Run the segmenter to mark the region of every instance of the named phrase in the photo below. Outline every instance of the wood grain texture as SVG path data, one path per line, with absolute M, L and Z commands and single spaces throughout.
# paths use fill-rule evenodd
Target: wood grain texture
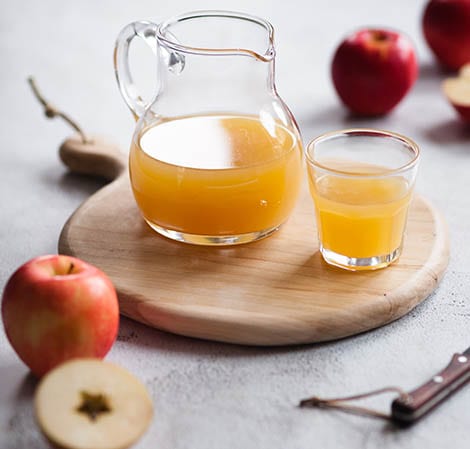
M 385 269 L 373 272 L 349 272 L 329 266 L 323 262 L 318 249 L 312 201 L 305 186 L 294 212 L 288 222 L 274 236 L 249 244 L 222 248 L 193 246 L 172 241 L 158 235 L 142 219 L 133 198 L 125 170 L 117 179 L 93 195 L 73 214 L 64 227 L 59 240 L 59 252 L 76 256 L 101 268 L 113 281 L 119 294 L 121 313 L 138 321 L 160 329 L 183 335 L 226 342 L 254 345 L 280 345 L 316 342 L 340 338 L 378 327 L 401 317 L 422 301 L 436 288 L 447 266 L 449 255 L 446 226 L 440 214 L 424 198 L 416 197 L 411 206 L 404 250 L 399 262 Z

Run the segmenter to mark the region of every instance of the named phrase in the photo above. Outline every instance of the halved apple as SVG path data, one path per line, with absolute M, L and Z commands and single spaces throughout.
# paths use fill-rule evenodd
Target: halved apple
M 466 63 L 459 71 L 459 77 L 470 79 L 470 63 Z
M 466 64 L 460 71 L 458 77 L 445 79 L 442 85 L 443 90 L 446 97 L 464 121 L 470 122 L 470 64 Z
M 39 384 L 35 396 L 35 412 L 38 423 L 45 436 L 54 444 L 67 449 L 123 449 L 128 447 L 142 435 L 150 423 L 153 415 L 152 402 L 144 385 L 128 371 L 116 365 L 96 359 L 74 359 L 59 366 L 48 373 Z

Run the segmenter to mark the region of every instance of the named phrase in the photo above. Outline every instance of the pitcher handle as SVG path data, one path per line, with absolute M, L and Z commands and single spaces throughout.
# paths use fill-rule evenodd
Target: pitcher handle
M 114 64 L 115 74 L 119 89 L 124 100 L 136 119 L 142 116 L 151 102 L 146 103 L 140 95 L 132 77 L 129 65 L 129 50 L 132 40 L 136 37 L 143 39 L 157 57 L 158 44 L 157 35 L 157 24 L 146 21 L 136 21 L 124 27 L 118 36 L 115 44 L 114 55 Z

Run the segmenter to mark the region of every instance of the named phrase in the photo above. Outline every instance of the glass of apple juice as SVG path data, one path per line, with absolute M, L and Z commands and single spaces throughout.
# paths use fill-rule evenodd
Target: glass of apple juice
M 410 138 L 391 132 L 369 129 L 349 129 L 326 133 L 311 141 L 306 148 L 306 156 L 310 190 L 315 206 L 320 251 L 325 261 L 329 264 L 350 270 L 370 270 L 384 268 L 398 259 L 402 251 L 408 210 L 416 177 L 419 159 L 419 148 Z

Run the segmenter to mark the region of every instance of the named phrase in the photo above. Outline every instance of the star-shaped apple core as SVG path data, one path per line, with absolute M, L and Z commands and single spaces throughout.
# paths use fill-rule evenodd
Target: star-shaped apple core
M 91 421 L 96 421 L 100 415 L 111 412 L 112 410 L 109 404 L 107 397 L 103 394 L 99 393 L 95 394 L 83 391 L 81 393 L 81 403 L 76 410 L 80 413 L 86 414 Z

